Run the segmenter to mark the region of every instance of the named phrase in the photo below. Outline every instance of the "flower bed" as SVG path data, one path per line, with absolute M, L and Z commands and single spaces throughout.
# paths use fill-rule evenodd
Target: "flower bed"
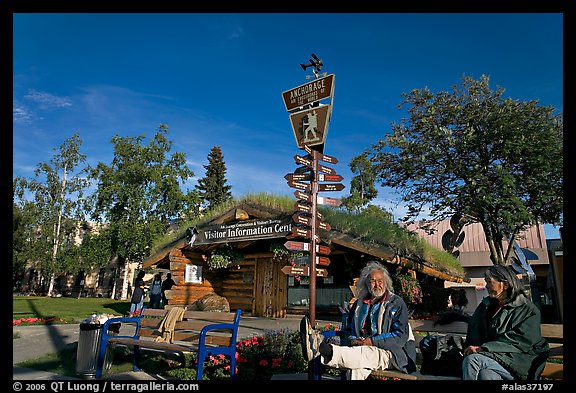
M 13 326 L 19 326 L 38 325 L 47 324 L 60 321 L 62 320 L 58 318 L 48 318 L 46 319 L 42 318 L 31 317 L 27 318 L 13 319 Z

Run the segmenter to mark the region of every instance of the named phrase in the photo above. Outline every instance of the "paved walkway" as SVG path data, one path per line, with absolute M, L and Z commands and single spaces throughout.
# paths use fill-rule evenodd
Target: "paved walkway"
M 36 359 L 51 353 L 55 353 L 69 347 L 77 345 L 80 333 L 79 324 L 57 325 L 19 326 L 13 328 L 13 334 L 19 337 L 13 340 L 13 380 L 54 380 L 79 379 L 17 366 L 17 364 L 26 360 Z M 301 316 L 290 315 L 286 318 L 274 318 L 242 317 L 238 334 L 240 340 L 257 335 L 261 335 L 270 330 L 298 330 Z M 115 374 L 112 379 L 137 380 L 157 380 L 161 377 L 140 372 L 130 372 L 122 374 Z M 323 325 L 334 321 L 317 320 L 318 325 Z M 299 375 L 295 374 L 288 379 L 306 379 Z

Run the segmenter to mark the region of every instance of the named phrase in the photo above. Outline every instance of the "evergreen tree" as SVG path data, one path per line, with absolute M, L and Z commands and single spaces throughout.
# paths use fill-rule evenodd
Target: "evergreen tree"
M 222 152 L 220 146 L 213 146 L 208 156 L 208 165 L 203 166 L 206 170 L 205 177 L 198 181 L 197 189 L 201 198 L 205 201 L 205 206 L 207 210 L 211 210 L 220 204 L 232 199 L 232 195 L 230 191 L 231 187 L 225 183 L 227 182 L 225 175 L 227 170 Z
M 349 166 L 352 172 L 357 175 L 352 178 L 350 196 L 342 198 L 343 205 L 349 210 L 359 212 L 372 200 L 378 195 L 378 191 L 374 185 L 376 177 L 375 169 L 366 155 L 363 154 L 356 157 L 350 162 Z

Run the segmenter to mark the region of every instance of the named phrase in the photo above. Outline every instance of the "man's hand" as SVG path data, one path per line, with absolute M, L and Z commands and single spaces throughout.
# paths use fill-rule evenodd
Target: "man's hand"
M 472 353 L 483 352 L 485 351 L 482 347 L 478 346 L 468 346 L 468 347 L 464 349 L 463 354 L 465 356 L 472 354 Z

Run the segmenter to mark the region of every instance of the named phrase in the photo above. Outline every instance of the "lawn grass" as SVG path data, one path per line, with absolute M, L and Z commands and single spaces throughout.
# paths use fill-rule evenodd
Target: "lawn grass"
M 61 323 L 76 323 L 93 314 L 112 314 L 116 316 L 120 316 L 124 315 L 129 311 L 130 305 L 130 300 L 120 301 L 108 298 L 84 298 L 62 297 L 58 298 L 29 296 L 13 296 L 13 319 L 27 318 L 32 317 L 46 319 L 56 318 Z
M 64 376 L 73 377 L 77 378 L 82 376 L 76 371 L 77 347 L 76 342 L 65 349 L 57 353 L 48 354 L 38 358 L 21 362 L 17 366 L 53 373 Z M 114 348 L 112 352 L 113 361 L 110 370 L 106 371 L 103 376 L 129 372 L 133 370 L 133 356 L 131 351 L 126 348 Z M 160 374 L 167 369 L 166 360 L 174 357 L 168 354 L 164 355 L 155 354 L 149 351 L 142 351 L 140 358 L 140 365 L 142 369 L 152 373 Z

